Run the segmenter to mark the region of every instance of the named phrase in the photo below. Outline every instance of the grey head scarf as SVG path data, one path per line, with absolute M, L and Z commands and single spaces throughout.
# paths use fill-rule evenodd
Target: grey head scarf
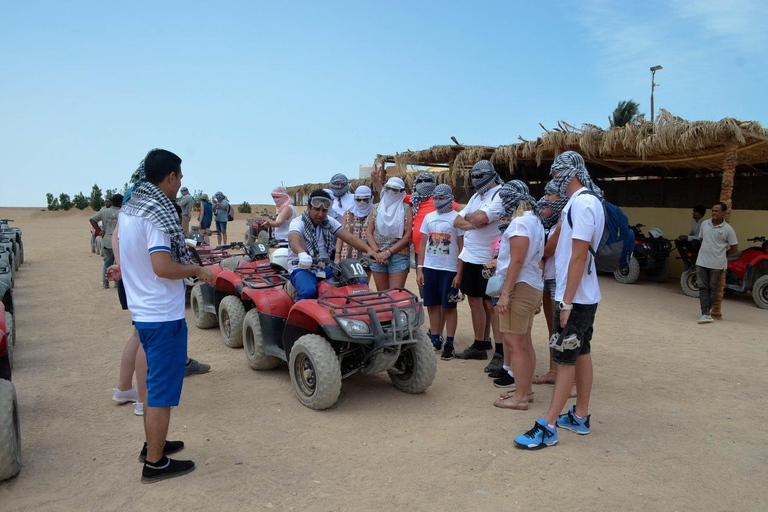
M 483 194 L 497 184 L 502 182 L 502 181 L 492 164 L 489 160 L 480 160 L 471 169 L 470 174 L 474 188 L 478 194 Z
M 333 176 L 330 181 L 330 189 L 334 196 L 338 198 L 342 197 L 348 192 L 349 188 L 349 180 L 344 174 L 338 173 Z
M 421 172 L 416 178 L 414 183 L 413 192 L 411 198 L 411 206 L 413 215 L 417 215 L 420 205 L 420 203 L 427 200 L 432 196 L 436 186 L 435 176 L 429 172 Z
M 434 195 L 435 199 L 433 201 L 437 211 L 440 213 L 446 213 L 452 210 L 454 197 L 450 186 L 446 184 L 442 184 L 435 187 L 433 195 Z M 436 198 L 438 197 L 443 198 L 439 200 Z
M 602 199 L 603 197 L 603 191 L 593 183 L 585 165 L 583 157 L 579 154 L 573 151 L 566 151 L 557 156 L 552 165 L 550 173 L 553 175 L 558 174 L 552 180 L 558 191 L 557 193 L 562 197 L 566 196 L 566 191 L 573 178 L 577 177 L 582 184 Z

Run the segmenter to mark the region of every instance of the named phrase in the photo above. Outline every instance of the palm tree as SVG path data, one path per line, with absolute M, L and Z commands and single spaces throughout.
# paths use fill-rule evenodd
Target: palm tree
M 617 107 L 613 112 L 611 117 L 609 117 L 610 127 L 621 127 L 637 121 L 639 116 L 644 116 L 644 114 L 639 114 L 639 104 L 633 100 L 628 100 L 624 101 L 620 101 Z

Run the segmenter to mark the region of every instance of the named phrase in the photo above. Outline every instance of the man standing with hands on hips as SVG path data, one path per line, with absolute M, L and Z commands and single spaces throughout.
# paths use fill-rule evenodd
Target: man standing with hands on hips
M 144 417 L 146 442 L 139 456 L 143 462 L 142 483 L 151 483 L 189 473 L 195 469 L 195 462 L 169 459 L 166 455 L 180 451 L 184 446 L 183 442 L 166 440 L 170 420 L 171 408 L 179 405 L 187 355 L 187 326 L 185 320 L 185 278 L 194 277 L 203 282 L 212 283 L 213 275 L 207 268 L 191 264 L 184 234 L 173 202 L 181 186 L 181 159 L 176 155 L 163 149 L 154 149 L 148 153 L 139 168 L 137 181 L 119 216 L 119 243 L 121 270 L 128 306 L 147 358 L 147 400 Z

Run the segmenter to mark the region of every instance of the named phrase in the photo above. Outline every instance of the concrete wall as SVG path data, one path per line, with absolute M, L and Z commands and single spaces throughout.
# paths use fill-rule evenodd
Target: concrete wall
M 662 229 L 666 238 L 673 239 L 682 234 L 687 234 L 690 229 L 691 209 L 622 207 L 623 211 L 628 215 L 630 224 L 642 223 L 648 227 L 642 228 L 646 234 L 651 227 L 658 227 Z M 743 249 L 756 244 L 747 242 L 747 238 L 752 238 L 758 236 L 768 236 L 768 211 L 762 210 L 734 210 L 731 215 L 730 223 L 736 233 L 739 243 L 739 248 Z M 679 277 L 683 269 L 682 262 L 677 257 L 677 250 L 670 255 L 671 273 L 672 277 Z M 708 212 L 704 219 L 711 217 Z

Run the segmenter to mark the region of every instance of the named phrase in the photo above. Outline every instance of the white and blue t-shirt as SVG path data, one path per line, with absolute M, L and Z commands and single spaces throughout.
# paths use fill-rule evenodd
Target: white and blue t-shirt
M 335 240 L 333 247 L 325 247 L 322 229 L 319 225 L 315 227 L 315 236 L 318 244 L 319 250 L 318 258 L 329 258 L 331 253 L 335 248 Z M 289 233 L 298 233 L 302 238 L 302 242 L 304 242 L 303 231 L 304 233 L 304 224 L 302 216 L 298 216 L 290 222 Z M 299 258 L 297 254 L 293 252 L 289 244 L 288 263 L 288 272 L 291 273 L 295 270 L 299 266 L 292 263 Z M 334 236 L 343 226 L 336 220 L 330 217 L 326 217 L 329 223 Z M 306 249 L 306 242 L 304 244 Z

